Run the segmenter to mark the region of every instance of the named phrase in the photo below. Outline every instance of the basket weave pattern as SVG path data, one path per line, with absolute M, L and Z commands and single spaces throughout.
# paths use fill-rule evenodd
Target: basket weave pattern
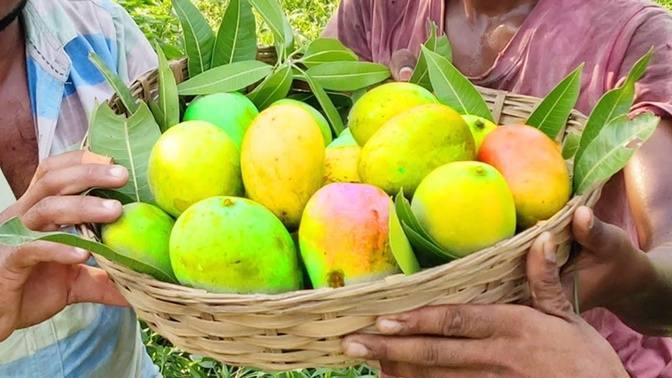
M 569 225 L 574 212 L 581 205 L 593 206 L 599 198 L 599 188 L 585 195 L 573 198 L 568 205 L 551 219 L 497 245 L 454 262 L 409 276 L 395 275 L 378 281 L 340 288 L 303 291 L 279 295 L 242 295 L 218 294 L 161 282 L 97 256 L 98 263 L 107 272 L 142 320 L 176 346 L 192 353 L 207 356 L 232 365 L 251 366 L 267 370 L 280 371 L 311 367 L 342 367 L 357 364 L 341 353 L 340 341 L 343 336 L 356 332 L 375 332 L 373 326 L 377 316 L 394 314 L 430 305 L 469 303 L 489 304 L 518 302 L 529 297 L 524 271 L 524 258 L 533 241 L 543 232 L 549 232 L 564 242 L 559 252 L 561 261 L 566 261 L 570 245 Z M 541 100 L 500 91 L 480 88 L 498 124 L 523 123 Z M 133 96 L 146 100 L 155 98 L 158 84 L 156 72 L 151 72 L 132 85 Z M 580 132 L 586 118 L 576 111 L 571 116 L 564 134 Z M 187 76 L 185 61 L 174 62 L 172 68 L 179 83 Z M 124 108 L 114 97 L 109 103 L 118 113 Z M 261 50 L 260 59 L 269 61 L 273 59 L 268 50 Z M 91 229 L 85 229 L 90 236 L 95 237 Z

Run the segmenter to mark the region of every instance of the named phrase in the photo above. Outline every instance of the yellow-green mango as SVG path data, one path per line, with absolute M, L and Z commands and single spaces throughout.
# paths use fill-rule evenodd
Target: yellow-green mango
M 180 216 L 175 224 L 170 240 L 170 257 L 174 273 L 180 283 L 184 285 L 219 293 L 237 293 L 244 294 L 261 293 L 273 294 L 301 289 L 301 273 L 298 262 L 298 256 L 292 238 L 281 222 L 266 208 L 250 200 L 236 197 L 214 197 L 195 204 Z
M 241 163 L 243 180 L 249 198 L 267 207 L 290 229 L 298 227 L 304 207 L 312 195 L 322 186 L 324 169 L 325 147 L 323 136 L 320 127 L 311 113 L 301 106 L 293 104 L 278 104 L 270 107 L 263 111 L 250 127 L 244 139 L 241 154 Z
M 358 171 L 358 165 L 361 152 L 361 148 L 356 142 L 352 136 L 350 129 L 345 129 L 341 135 L 328 146 L 326 150 L 324 174 L 325 178 L 325 184 L 336 183 L 357 183 L 361 182 Z
M 176 217 L 196 202 L 210 197 L 224 195 L 239 195 L 243 192 L 240 167 L 240 153 L 234 142 L 223 129 L 203 121 L 187 121 L 168 129 L 160 138 L 151 151 L 148 168 L 148 178 L 150 189 L 155 198 L 156 203 L 165 211 Z
M 340 183 L 328 185 L 318 191 L 311 199 L 306 207 L 299 231 L 299 239 L 301 254 L 314 288 L 330 287 L 335 288 L 355 283 L 378 279 L 400 271 L 390 247 L 388 219 L 390 199 L 382 190 L 369 185 Z
M 473 137 L 467 125 L 460 115 L 448 106 L 437 104 L 430 104 L 416 107 L 391 119 L 366 143 L 362 150 L 359 165 L 359 173 L 363 182 L 377 186 L 390 194 L 396 194 L 403 188 L 404 192 L 411 195 L 423 178 L 435 169 L 447 163 L 455 161 L 473 160 L 475 156 L 475 146 Z
M 490 121 L 484 118 L 478 116 L 470 115 L 461 115 L 469 127 L 471 131 L 475 141 L 477 155 L 485 138 L 492 132 L 497 128 L 497 125 Z
M 420 224 L 441 247 L 459 256 L 465 256 L 493 245 L 514 235 L 516 230 L 516 211 L 513 196 L 503 176 L 492 166 L 478 162 L 455 162 L 440 167 L 427 176 L 418 187 L 412 202 L 412 210 Z
M 324 142 L 325 146 L 330 144 L 333 140 L 332 132 L 329 124 L 325 117 L 316 109 L 308 104 L 297 100 L 287 98 L 276 101 L 273 105 L 293 105 L 301 107 L 310 112 L 315 120 L 318 124 L 324 138 Z
M 381 85 L 371 90 L 362 96 L 353 106 L 349 115 L 349 120 L 348 124 L 354 138 L 360 146 L 364 146 L 371 137 L 388 121 L 395 116 L 419 105 L 438 103 L 438 99 L 430 92 L 421 86 L 412 83 L 394 82 Z
M 112 249 L 126 256 L 151 266 L 155 267 L 164 272 L 172 274 L 169 252 L 169 240 L 174 221 L 170 216 L 156 206 L 144 203 L 133 203 L 124 205 L 121 217 L 115 223 L 102 225 L 101 234 L 103 243 Z M 140 271 L 140 273 L 152 274 L 148 271 Z

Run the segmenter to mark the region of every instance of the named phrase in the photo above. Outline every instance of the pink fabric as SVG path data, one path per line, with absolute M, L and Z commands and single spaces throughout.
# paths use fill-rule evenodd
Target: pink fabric
M 571 71 L 584 62 L 585 67 L 578 109 L 587 114 L 606 91 L 618 85 L 637 59 L 651 47 L 655 46 L 655 55 L 645 76 L 638 84 L 635 111 L 650 110 L 663 117 L 672 118 L 672 18 L 668 12 L 651 3 L 640 0 L 540 0 L 516 35 L 489 70 L 483 76 L 470 78 L 478 85 L 540 97 L 544 96 Z M 443 0 L 342 0 L 339 10 L 326 31 L 327 35 L 336 36 L 363 59 L 387 64 L 394 50 L 408 48 L 417 53 L 420 45 L 426 38 L 426 23 L 429 18 L 444 28 L 445 5 Z M 641 378 L 672 377 L 672 339 L 642 336 L 625 325 L 614 315 L 602 308 L 585 313 L 584 317 L 608 340 L 620 356 L 630 375 Z M 637 231 L 626 200 L 624 178 L 620 174 L 606 187 L 597 211 L 600 217 L 627 230 L 637 243 Z

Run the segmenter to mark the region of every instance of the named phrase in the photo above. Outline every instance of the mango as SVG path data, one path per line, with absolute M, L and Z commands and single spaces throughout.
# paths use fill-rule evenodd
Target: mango
M 301 107 L 306 110 L 310 112 L 314 119 L 318 124 L 324 138 L 324 142 L 325 146 L 329 145 L 333 140 L 332 132 L 329 124 L 325 117 L 318 110 L 306 103 L 292 99 L 287 98 L 275 102 L 274 105 L 293 105 Z
M 455 161 L 472 160 L 475 156 L 475 146 L 473 137 L 468 127 L 460 115 L 448 106 L 437 104 L 430 104 L 416 107 L 391 119 L 366 143 L 362 150 L 359 165 L 359 173 L 363 182 L 377 186 L 390 194 L 396 194 L 403 188 L 405 193 L 412 195 L 419 183 L 433 170 L 447 163 Z
M 495 167 L 505 178 L 514 195 L 518 217 L 518 224 L 521 229 L 526 229 L 535 225 L 540 221 L 549 219 L 564 207 L 570 199 L 572 189 L 569 171 L 566 163 L 562 156 L 561 146 L 545 134 L 536 128 L 524 125 L 500 126 L 486 138 L 478 155 L 478 159 Z
M 513 196 L 504 178 L 495 168 L 481 162 L 455 162 L 440 167 L 427 176 L 418 187 L 411 204 L 412 210 L 419 223 L 440 246 L 458 256 L 463 257 L 493 245 L 514 235 L 516 230 L 516 211 Z
M 244 294 L 259 293 L 274 294 L 300 289 L 301 273 L 299 266 L 297 253 L 292 238 L 281 222 L 269 211 L 262 206 L 247 199 L 223 196 L 210 198 L 195 204 L 180 216 L 175 224 L 170 240 L 170 257 L 174 273 L 181 284 L 218 293 L 235 293 Z
M 325 186 L 312 197 L 306 207 L 299 231 L 299 242 L 302 257 L 314 288 L 336 287 L 377 279 L 400 272 L 390 248 L 388 221 L 390 199 L 383 191 L 370 185 L 340 183 Z
M 105 245 L 122 254 L 136 260 L 159 269 L 164 272 L 172 274 L 169 252 L 169 240 L 174 221 L 170 216 L 156 206 L 144 203 L 131 203 L 123 206 L 122 216 L 112 224 L 103 225 L 101 231 L 102 240 Z M 140 273 L 152 274 L 150 272 L 139 269 Z
M 350 129 L 346 129 L 342 134 L 327 147 L 325 156 L 324 175 L 324 180 L 325 184 L 336 183 L 357 183 L 361 182 L 358 171 L 358 165 L 361 152 L 361 148 L 356 142 L 351 134 Z
M 184 121 L 205 121 L 213 124 L 223 129 L 229 136 L 239 149 L 242 143 L 243 137 L 253 120 L 258 116 L 259 112 L 254 103 L 241 93 L 233 92 L 235 93 L 220 93 L 208 95 L 198 98 L 189 105 L 185 111 L 183 118 Z
M 148 178 L 150 189 L 157 203 L 163 210 L 176 217 L 196 202 L 210 197 L 222 195 L 240 195 L 242 191 L 240 164 L 240 155 L 237 147 L 225 131 L 212 124 L 201 121 L 188 121 L 168 129 L 160 138 L 151 151 L 148 168 Z
M 312 195 L 322 186 L 324 169 L 325 149 L 323 136 L 319 126 L 311 113 L 301 106 L 293 104 L 273 105 L 262 112 L 252 124 L 243 142 L 241 154 L 241 161 L 243 180 L 249 198 L 267 207 L 291 230 L 298 227 L 304 207 Z
M 484 118 L 478 116 L 470 115 L 462 115 L 462 117 L 465 121 L 469 127 L 471 131 L 475 141 L 477 154 L 479 151 L 484 139 L 489 134 L 496 129 L 497 125 L 490 121 Z
M 360 146 L 364 146 L 373 135 L 388 121 L 392 118 L 419 105 L 438 103 L 438 99 L 430 92 L 424 88 L 416 84 L 397 82 L 381 85 L 371 90 L 362 96 L 353 106 L 350 112 L 348 124 L 354 138 Z

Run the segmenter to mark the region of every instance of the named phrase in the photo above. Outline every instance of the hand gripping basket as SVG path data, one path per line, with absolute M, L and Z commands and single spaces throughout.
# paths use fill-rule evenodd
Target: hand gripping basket
M 566 262 L 570 245 L 569 227 L 574 211 L 581 205 L 594 206 L 601 192 L 598 188 L 591 192 L 574 198 L 551 219 L 497 245 L 454 262 L 409 276 L 398 275 L 372 282 L 340 288 L 302 291 L 279 295 L 245 295 L 215 294 L 200 290 L 161 282 L 96 255 L 97 262 L 107 272 L 142 320 L 177 347 L 189 352 L 210 357 L 231 365 L 248 366 L 274 371 L 282 371 L 312 367 L 342 367 L 354 365 L 363 361 L 353 361 L 342 354 L 340 344 L 342 337 L 355 332 L 375 332 L 373 326 L 377 316 L 394 314 L 430 305 L 466 303 L 492 304 L 518 302 L 529 297 L 524 271 L 525 255 L 536 237 L 547 230 L 564 243 L 560 251 L 560 261 Z M 496 90 L 479 88 L 499 125 L 524 122 L 541 100 Z M 146 100 L 155 98 L 157 91 L 157 73 L 150 72 L 133 84 L 131 89 L 134 96 Z M 574 112 L 568 122 L 564 135 L 580 132 L 586 120 L 582 114 Z M 173 63 L 172 68 L 179 83 L 187 77 L 186 60 Z M 273 61 L 274 55 L 268 50 L 260 50 L 259 60 Z M 116 97 L 109 101 L 115 111 L 121 112 L 123 107 Z

